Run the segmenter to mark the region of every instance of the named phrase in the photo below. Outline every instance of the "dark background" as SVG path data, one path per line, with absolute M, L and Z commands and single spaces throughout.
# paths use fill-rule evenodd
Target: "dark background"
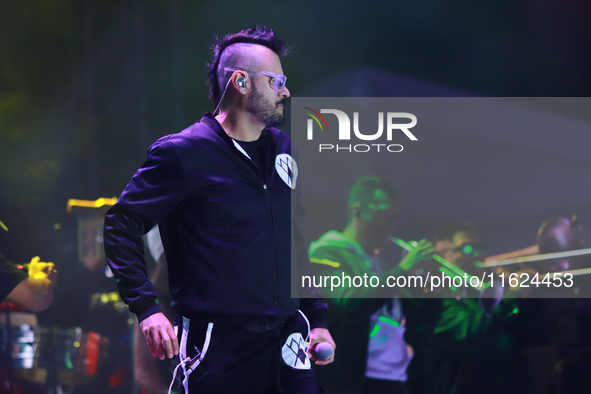
M 33 254 L 64 264 L 62 253 L 75 247 L 71 231 L 76 221 L 64 211 L 67 198 L 92 199 L 117 196 L 144 158 L 146 149 L 157 137 L 178 131 L 198 120 L 212 105 L 207 98 L 206 65 L 210 59 L 209 47 L 215 34 L 221 35 L 261 23 L 271 27 L 295 49 L 283 62 L 292 95 L 296 95 L 340 73 L 370 66 L 484 96 L 588 96 L 591 89 L 591 5 L 583 1 L 471 1 L 355 2 L 333 1 L 272 2 L 200 1 L 55 1 L 5 1 L 0 4 L 0 218 L 11 230 L 1 235 L 2 246 L 14 261 L 27 261 Z
M 581 0 L 494 0 L 444 2 L 433 0 L 359 2 L 355 1 L 139 1 L 8 0 L 0 2 L 0 218 L 11 231 L 0 231 L 0 247 L 11 260 L 21 263 L 36 255 L 56 263 L 60 272 L 60 294 L 80 295 L 76 301 L 84 305 L 91 281 L 100 282 L 94 287 L 113 289 L 113 283 L 104 284 L 76 261 L 76 216 L 65 212 L 68 198 L 89 199 L 118 196 L 145 156 L 146 148 L 160 136 L 177 132 L 199 120 L 203 113 L 214 109 L 207 97 L 206 69 L 214 36 L 233 32 L 261 23 L 272 28 L 295 49 L 282 63 L 293 96 L 311 92 L 319 96 L 332 94 L 317 87 L 337 75 L 368 67 L 479 96 L 590 96 L 591 88 L 591 3 Z M 67 325 L 81 324 L 69 305 L 57 300 L 45 316 Z M 435 228 L 425 228 L 424 236 L 430 236 Z

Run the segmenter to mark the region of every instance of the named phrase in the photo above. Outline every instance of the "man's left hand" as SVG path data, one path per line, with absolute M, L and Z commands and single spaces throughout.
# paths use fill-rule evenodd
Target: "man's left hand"
M 322 328 L 315 328 L 310 330 L 308 352 L 308 356 L 311 361 L 315 361 L 315 365 L 326 365 L 332 363 L 334 360 L 335 355 L 336 345 L 329 332 L 328 329 Z M 316 345 L 322 342 L 327 342 L 333 347 L 333 352 L 330 358 L 326 360 L 320 360 L 316 357 L 315 350 Z

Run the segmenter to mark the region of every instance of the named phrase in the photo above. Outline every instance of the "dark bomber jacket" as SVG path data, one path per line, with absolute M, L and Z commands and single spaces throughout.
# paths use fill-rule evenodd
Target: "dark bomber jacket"
M 108 211 L 105 221 L 104 237 L 107 260 L 115 276 L 122 297 L 140 321 L 159 311 L 153 285 L 148 281 L 141 237 L 159 222 L 169 268 L 169 279 L 173 309 L 181 315 L 226 318 L 266 324 L 275 323 L 301 310 L 308 316 L 312 328 L 325 326 L 326 305 L 317 298 L 305 299 L 290 298 L 291 258 L 307 259 L 307 248 L 296 223 L 292 236 L 292 213 L 302 214 L 301 204 L 291 204 L 292 197 L 300 201 L 296 170 L 286 167 L 292 153 L 291 139 L 283 132 L 274 128 L 265 128 L 260 137 L 266 156 L 265 177 L 261 176 L 256 166 L 227 134 L 211 114 L 207 113 L 202 120 L 179 133 L 162 137 L 150 147 L 147 160 L 132 178 L 116 204 Z

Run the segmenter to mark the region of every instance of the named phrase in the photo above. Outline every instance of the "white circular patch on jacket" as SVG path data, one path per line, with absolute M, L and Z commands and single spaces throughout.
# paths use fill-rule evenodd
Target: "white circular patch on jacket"
M 290 188 L 295 189 L 298 173 L 297 163 L 295 161 L 289 154 L 280 154 L 276 156 L 275 167 L 277 172 L 281 178 Z
M 303 337 L 300 333 L 296 332 L 289 336 L 282 348 L 282 358 L 287 365 L 295 369 L 311 369 L 311 364 L 306 354 L 307 347 Z

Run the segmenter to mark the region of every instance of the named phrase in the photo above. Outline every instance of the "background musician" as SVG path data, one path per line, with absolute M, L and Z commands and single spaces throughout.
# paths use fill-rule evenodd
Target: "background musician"
M 417 301 L 418 305 L 408 317 L 414 331 L 412 336 L 418 343 L 419 360 L 416 375 L 420 377 L 420 381 L 413 381 L 414 390 L 426 394 L 499 393 L 525 392 L 524 382 L 515 373 L 518 360 L 516 348 L 508 332 L 508 327 L 512 322 L 511 318 L 516 310 L 514 300 L 510 299 L 503 300 L 499 303 L 483 303 L 481 299 L 456 297 L 450 296 L 446 298 Z M 435 234 L 433 242 L 436 253 L 463 270 L 473 275 L 478 274 L 480 268 L 475 267 L 474 262 L 482 257 L 480 242 L 476 229 L 467 222 L 451 222 L 442 226 Z M 425 319 L 436 315 L 440 316 L 434 326 L 425 323 Z M 417 337 L 417 330 L 421 332 Z
M 332 366 L 317 371 L 327 392 L 342 393 L 407 393 L 407 369 L 412 357 L 412 351 L 403 338 L 406 320 L 400 298 L 379 298 L 379 288 L 361 287 L 336 288 L 332 293 L 335 298 L 324 298 L 330 307 L 329 322 L 334 338 L 339 344 L 339 356 Z M 368 176 L 357 180 L 351 188 L 348 199 L 348 224 L 342 232 L 334 230 L 328 231 L 310 245 L 309 253 L 316 275 L 381 276 L 394 276 L 405 275 L 413 267 L 433 252 L 432 244 L 422 239 L 398 265 L 387 264 L 378 252 L 390 242 L 390 238 L 395 232 L 399 215 L 398 192 L 394 185 L 380 178 Z
M 11 326 L 25 324 L 32 326 L 37 324 L 36 316 L 31 313 L 19 313 L 18 320 L 15 315 L 11 318 L 11 311 L 18 308 L 33 312 L 37 312 L 47 309 L 53 300 L 53 293 L 57 276 L 57 272 L 53 263 L 41 262 L 38 256 L 32 258 L 27 270 L 20 267 L 10 261 L 0 252 L 0 301 L 2 305 L 0 312 L 0 392 L 13 390 L 12 361 Z M 6 226 L 0 221 L 0 227 L 6 230 Z M 10 305 L 14 304 L 16 308 Z
M 41 262 L 38 256 L 32 258 L 27 271 L 19 269 L 17 265 L 11 262 L 0 252 L 0 300 L 10 302 L 24 309 L 35 312 L 41 311 L 47 309 L 53 300 L 53 292 L 57 276 L 57 271 L 53 262 Z

